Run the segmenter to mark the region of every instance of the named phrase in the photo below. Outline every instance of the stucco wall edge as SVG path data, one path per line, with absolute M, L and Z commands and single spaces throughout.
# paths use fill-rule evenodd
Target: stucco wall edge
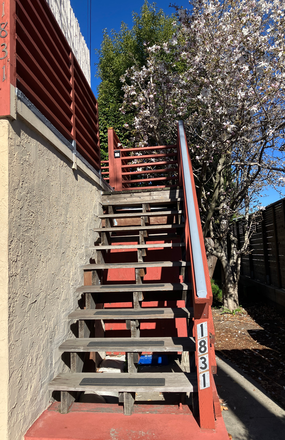
M 73 153 L 53 132 L 45 123 L 41 121 L 29 107 L 20 99 L 16 98 L 17 100 L 17 115 L 28 124 L 42 136 L 47 140 L 70 161 L 70 165 L 72 168 L 73 160 Z M 93 172 L 90 168 L 85 165 L 81 159 L 77 155 L 77 167 L 85 174 L 94 182 L 95 182 L 99 189 L 104 190 L 111 190 L 108 184 Z

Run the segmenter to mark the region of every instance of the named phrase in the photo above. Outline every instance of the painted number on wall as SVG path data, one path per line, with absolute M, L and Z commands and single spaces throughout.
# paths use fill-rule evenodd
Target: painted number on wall
M 7 44 L 4 40 L 8 35 L 7 27 L 8 25 L 8 21 L 4 21 L 0 23 L 0 60 L 3 60 L 8 57 L 8 49 Z M 6 79 L 6 72 L 5 65 L 3 65 L 2 68 L 3 70 L 3 74 L 2 81 L 3 83 Z M 2 21 L 5 16 L 5 2 L 3 2 L 2 5 Z
M 208 348 L 208 329 L 207 322 L 203 322 L 197 325 L 197 329 L 198 361 L 199 381 L 200 389 L 205 389 L 210 387 L 209 361 Z

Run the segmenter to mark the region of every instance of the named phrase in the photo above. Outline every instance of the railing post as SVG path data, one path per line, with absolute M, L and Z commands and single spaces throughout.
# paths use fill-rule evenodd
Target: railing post
M 16 103 L 14 86 L 16 88 L 16 41 L 15 18 L 15 0 L 3 0 L 0 5 L 0 81 L 0 117 L 9 117 L 16 118 L 16 110 L 15 103 Z
M 121 155 L 114 151 L 118 151 L 117 146 L 118 146 L 117 137 L 112 126 L 108 130 L 108 144 L 109 166 L 109 184 L 117 191 L 122 191 L 122 174 Z

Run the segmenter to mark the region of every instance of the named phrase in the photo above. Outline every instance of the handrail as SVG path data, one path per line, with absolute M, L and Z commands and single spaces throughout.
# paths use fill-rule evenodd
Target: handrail
M 204 269 L 204 264 L 200 240 L 194 197 L 196 197 L 196 192 L 193 188 L 190 176 L 188 153 L 188 147 L 187 147 L 183 121 L 178 121 L 178 129 L 179 143 L 181 151 L 184 184 L 186 195 L 186 204 L 188 216 L 192 250 L 196 289 L 196 294 L 198 298 L 207 298 L 207 288 Z
M 214 340 L 214 328 L 210 305 L 212 301 L 212 295 L 206 255 L 201 225 L 199 210 L 191 161 L 184 129 L 183 122 L 179 120 L 178 127 L 179 180 L 180 185 L 183 187 L 184 197 L 185 231 L 186 258 L 191 262 L 191 271 L 193 290 L 193 308 L 194 312 L 193 333 L 195 340 L 196 347 L 195 354 L 195 359 L 197 370 L 199 414 L 200 427 L 204 429 L 215 429 L 215 417 L 220 415 L 219 411 L 218 398 L 214 384 L 213 375 L 216 371 L 216 365 L 213 342 Z

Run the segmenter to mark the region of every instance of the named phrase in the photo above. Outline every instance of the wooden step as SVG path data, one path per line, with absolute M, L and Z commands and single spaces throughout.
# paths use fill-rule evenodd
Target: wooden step
M 175 203 L 178 201 L 183 200 L 183 191 L 179 188 L 175 188 L 171 189 L 163 189 L 139 191 L 128 191 L 109 193 L 103 193 L 102 200 L 102 206 L 114 206 L 139 205 L 143 203 L 156 204 L 164 204 Z
M 145 243 L 148 242 L 155 242 L 155 243 L 163 241 L 170 242 L 180 239 L 180 237 L 176 234 L 174 230 L 170 233 L 166 231 L 166 232 L 155 231 L 154 234 L 152 231 L 148 231 L 147 235 L 148 235 L 145 239 Z M 113 234 L 109 236 L 109 240 L 111 241 L 111 244 L 116 243 L 123 243 L 125 244 L 129 242 L 139 242 L 140 236 L 141 231 L 131 232 L 127 231 L 124 235 L 121 231 L 119 235 L 116 235 Z
M 133 250 L 142 249 L 146 249 L 165 248 L 184 247 L 186 243 L 154 243 L 156 244 L 150 243 L 149 243 L 141 245 L 140 244 L 120 245 L 100 245 L 90 248 L 90 250 L 100 250 L 98 251 L 107 250 L 128 249 L 135 249 Z
M 136 262 L 116 263 L 94 264 L 85 265 L 81 267 L 84 270 L 102 270 L 128 268 L 141 269 L 145 268 L 160 267 L 184 267 L 192 265 L 190 262 L 182 261 L 175 261 L 177 262 L 169 261 L 159 261 L 157 262 Z
M 106 374 L 94 373 L 61 373 L 49 383 L 49 389 L 53 390 L 64 391 L 105 392 L 109 391 L 128 392 L 143 392 L 152 391 L 163 392 L 184 393 L 196 391 L 197 387 L 196 373 L 124 373 L 116 374 L 110 373 Z
M 157 291 L 186 291 L 192 288 L 192 284 L 188 283 L 150 283 L 148 284 L 119 284 L 97 285 L 83 286 L 79 287 L 76 291 L 78 293 L 99 293 L 120 292 L 118 293 L 125 292 L 134 292 L 139 291 L 145 292 L 150 291 L 148 292 Z
M 67 318 L 74 320 L 116 320 L 114 321 L 123 320 L 153 320 L 162 319 L 185 318 L 189 318 L 193 313 L 191 309 L 183 308 L 153 308 L 143 307 L 139 309 L 127 308 L 121 308 L 89 309 L 79 309 L 71 313 Z
M 184 228 L 184 224 L 157 224 L 159 225 L 143 226 L 139 225 L 133 226 L 120 226 L 114 227 L 94 228 L 93 231 L 96 232 L 108 232 L 133 231 L 145 230 L 147 231 L 152 230 L 171 229 L 180 228 Z
M 69 339 L 60 345 L 59 349 L 64 352 L 91 352 L 106 351 L 115 352 L 119 351 L 128 352 L 152 352 L 150 353 L 159 352 L 170 352 L 195 351 L 195 342 L 193 338 L 181 337 L 149 338 L 142 337 L 140 338 L 91 338 Z
M 167 210 L 163 211 L 153 211 L 143 212 L 141 211 L 121 213 L 105 214 L 98 217 L 102 219 L 107 218 L 115 218 L 113 219 L 121 218 L 138 217 L 145 216 L 143 217 L 158 216 L 176 215 L 184 213 L 180 209 L 179 211 L 175 210 Z

